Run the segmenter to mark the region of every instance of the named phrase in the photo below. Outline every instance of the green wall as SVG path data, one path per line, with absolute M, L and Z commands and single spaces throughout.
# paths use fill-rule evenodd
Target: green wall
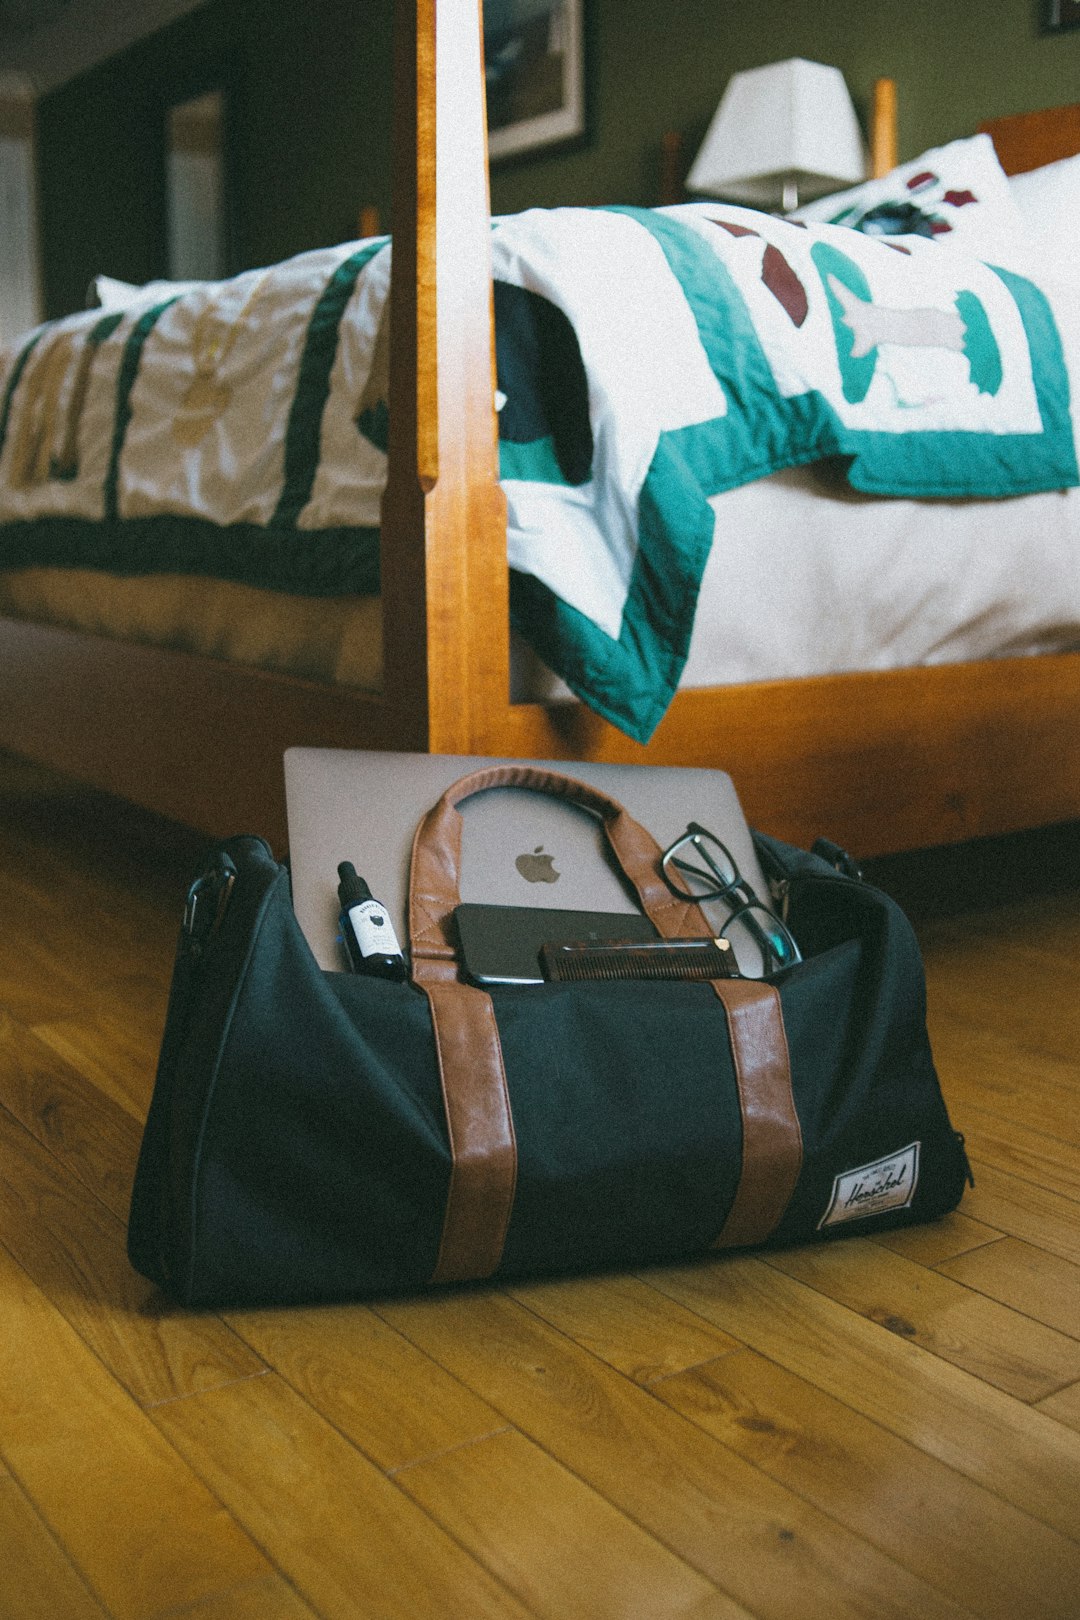
M 355 235 L 358 207 L 370 201 L 388 213 L 387 151 L 391 101 L 389 0 L 212 0 L 149 40 L 43 98 L 37 114 L 46 310 L 52 315 L 81 305 L 90 276 L 101 271 L 138 282 L 165 273 L 162 128 L 167 105 L 223 81 L 229 93 L 229 263 L 235 271 Z M 678 129 L 690 159 L 732 71 L 796 54 L 841 66 L 860 112 L 865 113 L 876 76 L 898 79 L 901 158 L 971 130 L 980 118 L 1080 99 L 1080 30 L 1048 37 L 1039 31 L 1043 0 L 997 0 L 989 7 L 963 0 L 660 0 L 587 0 L 590 137 L 577 151 L 504 163 L 491 176 L 495 211 L 561 203 L 651 202 L 656 199 L 663 132 Z
M 791 56 L 802 56 L 840 66 L 859 112 L 866 118 L 875 78 L 886 75 L 898 81 L 900 158 L 914 157 L 928 147 L 971 132 L 983 118 L 1080 100 L 1080 30 L 1049 36 L 1039 32 L 1044 0 L 997 0 L 981 6 L 968 0 L 747 0 L 592 0 L 588 59 L 593 139 L 581 152 L 494 171 L 493 206 L 508 212 L 533 204 L 655 201 L 659 179 L 661 140 L 668 129 L 682 134 L 687 167 L 732 72 Z

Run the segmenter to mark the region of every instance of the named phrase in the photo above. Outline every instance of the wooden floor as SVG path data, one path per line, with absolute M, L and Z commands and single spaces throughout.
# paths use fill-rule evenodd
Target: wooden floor
M 387 1306 L 211 1315 L 175 1311 L 127 1267 L 123 1227 L 159 1037 L 182 894 L 198 841 L 113 804 L 78 795 L 8 762 L 0 765 L 0 1615 L 1 1619 L 350 1620 L 546 1616 L 549 1620 L 900 1617 L 1080 1616 L 1080 997 L 1080 831 L 890 865 L 879 874 L 917 910 L 928 963 L 932 1034 L 954 1123 L 965 1133 L 977 1180 L 958 1214 L 931 1228 L 780 1254 L 723 1258 L 636 1275 L 483 1291 Z

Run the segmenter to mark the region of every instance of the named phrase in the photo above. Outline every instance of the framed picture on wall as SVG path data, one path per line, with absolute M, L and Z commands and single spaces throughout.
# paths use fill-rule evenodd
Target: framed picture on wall
M 496 160 L 579 140 L 585 133 L 584 37 L 583 14 L 585 0 L 484 0 L 484 46 L 490 158 Z
M 1080 27 L 1080 0 L 1044 0 L 1045 6 L 1045 30 L 1053 32 L 1076 28 Z

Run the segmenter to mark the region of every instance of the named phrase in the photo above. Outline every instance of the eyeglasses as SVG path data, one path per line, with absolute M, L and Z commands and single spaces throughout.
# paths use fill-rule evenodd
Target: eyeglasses
M 801 961 L 801 954 L 788 928 L 757 895 L 752 887 L 742 876 L 729 850 L 719 839 L 695 822 L 690 822 L 685 833 L 664 852 L 660 868 L 668 887 L 680 898 L 700 904 L 717 901 L 729 907 L 730 913 L 717 933 L 726 938 L 733 928 L 741 927 L 760 952 L 763 964 L 762 971 L 765 976 Z

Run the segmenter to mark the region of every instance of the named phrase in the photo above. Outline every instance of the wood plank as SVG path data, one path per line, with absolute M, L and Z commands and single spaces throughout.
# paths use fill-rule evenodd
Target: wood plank
M 238 1379 L 263 1375 L 266 1365 L 214 1315 L 180 1311 L 131 1268 L 126 1256 L 124 1224 L 91 1197 L 78 1183 L 66 1177 L 54 1159 L 0 1109 L 0 1240 L 18 1257 L 22 1267 L 135 1400 L 145 1406 Z
M 141 1123 L 145 1118 L 151 1096 L 164 1024 L 167 998 L 159 984 L 139 974 L 129 974 L 85 995 L 79 1013 L 58 1020 L 35 1023 L 33 1034 Z
M 501 1411 L 512 1424 L 756 1616 L 783 1620 L 804 1611 L 805 1594 L 813 1593 L 817 1612 L 835 1617 L 956 1614 L 956 1606 L 723 1446 L 503 1295 L 484 1293 L 378 1306 L 379 1314 Z
M 751 1620 L 747 1612 L 530 1441 L 511 1429 L 399 1472 L 398 1484 L 485 1566 L 491 1569 L 531 1612 L 548 1620 L 621 1620 L 636 1613 L 657 1620 L 693 1613 L 695 1620 Z
M 807 1287 L 752 1256 L 651 1271 L 647 1279 L 664 1293 L 734 1333 L 745 1344 L 1062 1533 L 1080 1540 L 1080 1441 L 1032 1409 Z
M 167 949 L 176 936 L 175 899 L 207 846 L 206 836 L 146 812 L 125 801 L 87 788 L 71 777 L 35 767 L 4 753 L 0 757 L 0 789 L 5 809 L 5 833 L 0 849 L 0 863 L 24 903 L 42 906 L 72 919 L 72 902 L 99 900 L 95 941 L 104 940 L 108 964 L 111 944 L 126 939 L 148 949 L 156 942 Z M 106 976 L 117 969 L 106 965 Z
M 524 1620 L 527 1611 L 382 1473 L 274 1373 L 264 1379 L 242 1383 L 156 1408 L 152 1416 L 176 1447 L 266 1550 L 304 1598 L 329 1620 L 443 1620 L 456 1613 L 477 1620 Z
M 1033 1060 L 1013 1042 L 994 1037 L 992 1033 L 959 1024 L 944 1038 L 936 1028 L 931 1029 L 934 1050 L 951 1116 L 965 1134 L 969 1109 L 983 1115 L 999 1121 L 1010 1133 L 1027 1131 L 1069 1146 L 1074 1128 L 1075 1058 L 1039 1056 Z
M 265 1558 L 214 1498 L 9 1255 L 0 1246 L 0 1296 L 3 1300 L 3 1331 L 0 1335 L 0 1455 L 90 1588 L 115 1620 L 142 1620 L 160 1611 L 167 1595 L 179 1607 L 268 1573 Z
M 944 1007 L 942 996 L 931 990 L 930 1035 L 947 1094 L 954 1102 L 968 1101 L 1069 1142 L 1075 1127 L 1062 1107 L 1075 1074 L 1075 1051 L 1063 1040 L 1039 1034 L 1036 1029 L 1023 1038 L 1017 1030 L 993 1029 L 991 1017 L 982 1017 L 977 1010 L 960 1012 Z M 1043 1007 L 1041 1017 L 1053 1017 L 1049 1009 Z
M 62 1163 L 66 1174 L 78 1180 L 121 1220 L 126 1220 L 142 1131 L 141 1122 L 111 1100 L 50 1048 L 0 1009 L 0 1105 Z
M 4 837 L 0 846 L 0 863 L 6 898 L 4 940 L 12 945 L 25 969 L 38 962 L 51 969 L 61 985 L 68 980 L 79 989 L 92 988 L 131 968 L 134 957 L 142 972 L 167 984 L 170 959 L 185 888 L 182 874 L 167 854 L 169 839 L 155 840 L 147 850 L 147 821 L 153 830 L 159 825 L 147 817 L 141 830 L 133 822 L 131 808 L 81 789 L 74 791 L 58 777 L 54 792 L 45 787 L 26 803 L 4 791 Z M 163 904 L 170 898 L 175 904 L 171 921 Z M 3 785 L 5 761 L 0 761 L 0 781 Z M 189 846 L 191 834 L 179 841 Z
M 905 1339 L 1021 1400 L 1034 1402 L 1080 1376 L 1080 1343 L 945 1276 L 857 1238 L 842 1242 L 809 1246 L 768 1256 L 768 1264 Z
M 1069 1099 L 1064 1096 L 1054 1099 L 1055 1107 L 1060 1107 L 1055 1134 L 1035 1130 L 1015 1119 L 1000 1117 L 993 1111 L 965 1105 L 963 1113 L 965 1137 L 969 1154 L 977 1161 L 1080 1202 L 1080 1145 L 1075 1138 L 1067 1139 L 1063 1133 L 1071 1128 L 1080 1133 L 1080 1121 L 1071 1127 L 1068 1118 Z M 1071 1113 L 1076 1116 L 1075 1087 Z M 1047 1116 L 1045 1107 L 1041 1110 L 1044 1121 Z
M 263 1580 L 204 1599 L 192 1606 L 164 1608 L 153 1620 L 320 1620 L 315 1612 L 281 1576 L 269 1576 Z
M 1048 989 L 1048 981 L 1061 973 L 1062 962 L 1075 947 L 1076 931 L 1074 919 L 1063 918 L 1059 942 L 1043 953 L 1027 950 L 1007 967 L 1008 976 L 1017 987 L 1024 985 L 1024 993 L 1016 997 L 1017 1009 L 1014 1018 L 1008 1017 L 1008 997 L 1001 997 L 993 1013 L 981 1010 L 981 997 L 963 986 L 951 987 L 942 1002 L 951 1020 L 960 1028 L 984 1029 L 1001 1040 L 1001 1052 L 1011 1043 L 1022 1060 L 1021 1083 L 1041 1084 L 1040 1062 L 1046 1064 L 1046 1078 L 1055 1086 L 1068 1083 L 1068 1070 L 1064 1077 L 1058 1071 L 1058 1059 L 1075 1057 L 1074 1037 L 1080 1034 L 1080 1021 L 1073 1006 L 1062 1006 Z M 995 1055 L 991 1046 L 987 1056 L 993 1066 Z
M 1044 901 L 1037 940 L 1022 938 L 1020 917 L 1011 909 L 1008 929 L 994 928 L 992 915 L 981 922 L 981 936 L 973 946 L 958 938 L 951 975 L 947 970 L 944 951 L 936 951 L 931 985 L 935 1008 L 974 1027 L 991 1030 L 1031 1054 L 1052 1058 L 1074 1056 L 1080 1033 L 1080 1008 L 1063 1004 L 1057 992 L 1057 979 L 1061 966 L 1060 948 L 1052 945 L 1053 905 Z M 1002 995 L 1002 985 L 1024 984 L 1023 996 Z M 1062 919 L 1065 936 L 1069 933 L 1069 918 Z
M 70 925 L 64 925 L 62 935 L 50 940 L 24 922 L 22 929 L 16 928 L 14 907 L 5 907 L 7 927 L 0 934 L 0 1001 L 9 1014 L 28 1027 L 50 1018 L 77 1016 L 84 1006 L 87 991 L 86 976 L 66 959 L 70 944 Z
M 1034 1245 L 1080 1265 L 1080 1203 L 985 1164 L 976 1165 L 976 1185 L 965 1196 L 965 1206 L 973 1217 L 1009 1235 L 1027 1240 Z
M 32 828 L 20 837 L 7 818 L 0 859 L 7 901 L 5 938 L 15 940 L 20 951 L 39 952 L 46 946 L 54 964 L 81 986 L 95 986 L 131 968 L 133 956 L 144 971 L 166 981 L 189 872 L 194 869 L 196 836 L 171 830 L 179 851 L 170 851 L 168 838 L 156 839 L 152 861 L 146 852 L 128 847 L 134 828 L 131 807 L 81 789 L 74 791 L 62 784 L 53 798 L 44 794 L 26 811 Z M 92 942 L 83 937 L 80 949 L 72 949 L 72 921 L 93 918 Z
M 1080 1266 L 1064 1260 L 1033 1245 L 1011 1238 L 940 1263 L 938 1269 L 966 1285 L 1080 1341 Z
M 892 1251 L 924 1266 L 930 1266 L 1000 1239 L 1001 1234 L 955 1210 L 940 1220 L 925 1225 L 902 1228 L 876 1236 L 873 1241 Z
M 1016 1616 L 1073 1617 L 1080 1584 L 1080 1547 L 971 1481 L 755 1352 L 745 1350 L 654 1385 L 657 1397 L 913 1571 L 987 1620 L 1012 1620 Z
M 634 1276 L 611 1276 L 585 1279 L 569 1279 L 518 1286 L 507 1291 L 514 1299 L 626 1377 L 644 1385 L 739 1348 L 736 1339 L 664 1299 Z
M 0 1546 L 3 1550 L 3 1573 L 0 1577 L 0 1620 L 99 1620 L 107 1620 L 107 1616 L 12 1477 L 0 1467 Z
M 955 904 L 945 906 L 932 917 L 933 938 L 952 945 L 949 961 L 957 968 L 966 954 L 983 964 L 1005 949 L 1019 962 L 1026 959 L 1033 966 L 1054 964 L 1064 937 L 1075 923 L 1076 862 L 1080 856 L 1080 830 L 1073 821 L 1041 831 L 1030 830 L 1021 841 L 993 839 L 968 845 L 963 851 L 937 851 L 937 858 L 951 861 L 956 853 L 967 860 L 969 871 L 965 891 L 957 891 Z M 1041 972 L 1032 988 L 1039 996 L 1052 986 Z M 962 973 L 956 977 L 957 988 L 962 986 Z
M 314 1407 L 382 1469 L 393 1470 L 485 1436 L 504 1426 L 504 1418 L 369 1310 L 358 1305 L 304 1310 L 229 1312 L 225 1318 L 234 1331 Z
M 1038 1405 L 1040 1411 L 1080 1433 L 1080 1382 L 1047 1398 Z

